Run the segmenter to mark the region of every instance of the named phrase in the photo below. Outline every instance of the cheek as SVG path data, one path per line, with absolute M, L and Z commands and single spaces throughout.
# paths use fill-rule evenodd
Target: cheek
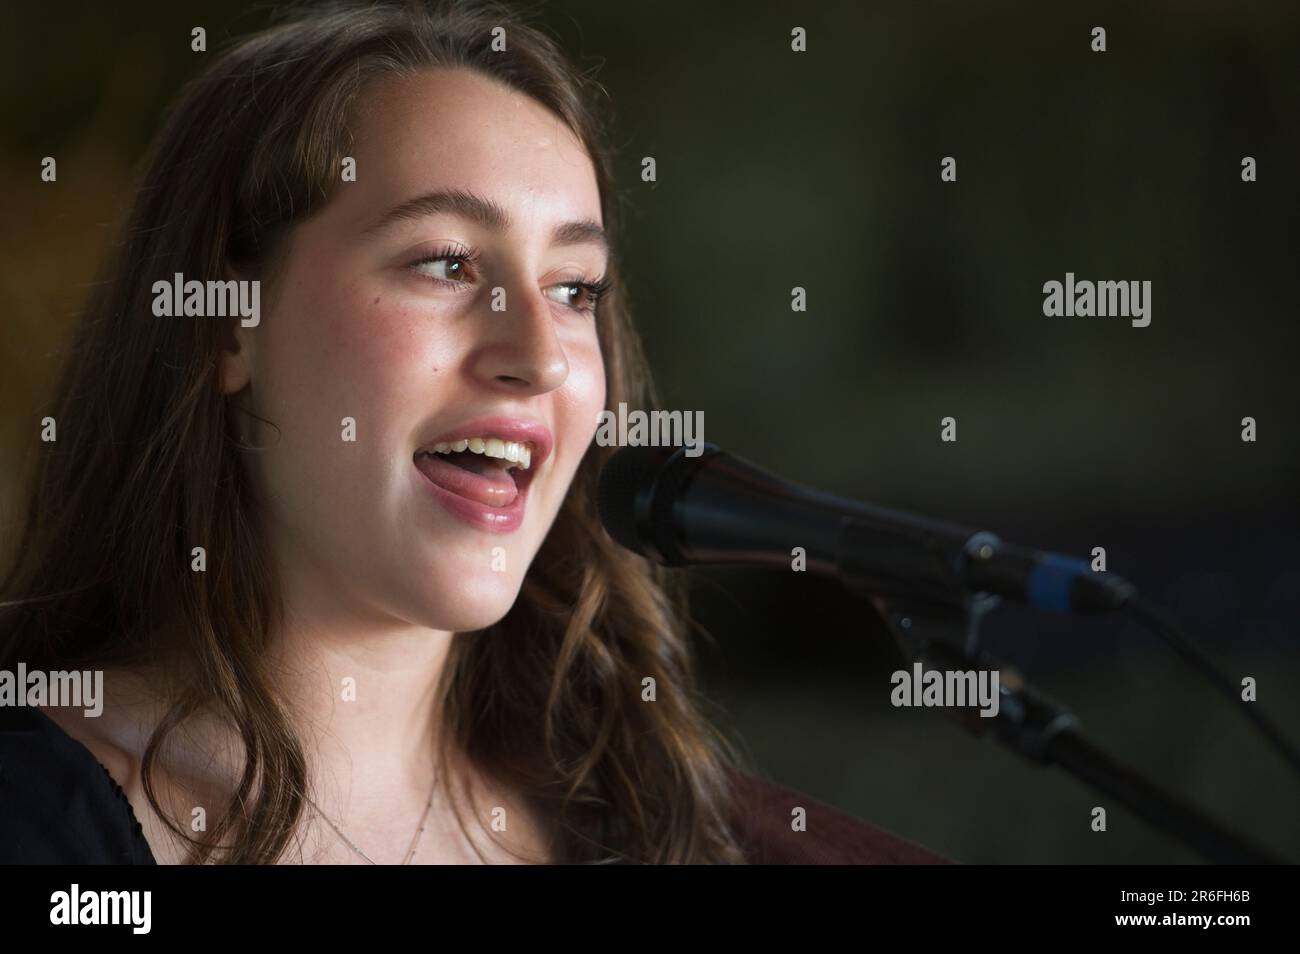
M 450 360 L 449 342 L 432 335 L 429 320 L 394 294 L 345 286 L 298 297 L 286 304 L 273 349 L 274 366 L 263 369 L 282 405 L 310 418 L 327 418 L 336 431 L 342 416 L 354 417 L 368 438 L 379 438 L 404 403 L 417 402 L 434 374 Z
M 296 524 L 321 524 L 320 510 L 339 500 L 383 499 L 383 488 L 393 482 L 394 451 L 407 437 L 399 428 L 430 401 L 430 386 L 449 343 L 431 338 L 429 322 L 394 296 L 344 285 L 311 289 L 295 284 L 263 326 L 269 333 L 258 353 L 253 392 L 261 414 L 276 426 L 265 430 L 269 451 L 260 458 L 264 478 L 287 511 L 302 510 L 305 514 L 285 518 Z
M 607 388 L 604 365 L 599 346 L 594 340 L 568 349 L 569 375 L 563 386 L 554 393 L 557 427 L 560 431 L 556 438 L 564 441 L 563 453 L 568 471 L 575 471 L 592 440 L 598 427 L 600 414 L 605 407 Z
M 565 348 L 569 364 L 569 375 L 564 385 L 556 393 L 557 412 L 567 417 L 580 416 L 584 423 L 589 419 L 591 423 L 591 433 L 594 433 L 599 412 L 605 407 L 607 385 L 602 354 L 598 343 L 594 336 Z
M 324 365 L 359 399 L 384 403 L 394 395 L 410 394 L 415 382 L 436 370 L 439 342 L 429 336 L 429 321 L 396 296 L 373 291 L 343 296 L 338 303 L 331 303 L 320 333 Z

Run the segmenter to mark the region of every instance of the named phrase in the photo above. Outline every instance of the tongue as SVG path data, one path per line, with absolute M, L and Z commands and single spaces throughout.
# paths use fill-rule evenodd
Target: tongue
M 513 477 L 494 459 L 470 453 L 455 455 L 459 463 L 452 463 L 444 454 L 421 454 L 415 459 L 416 466 L 431 482 L 447 491 L 488 506 L 507 507 L 517 498 L 518 490 Z

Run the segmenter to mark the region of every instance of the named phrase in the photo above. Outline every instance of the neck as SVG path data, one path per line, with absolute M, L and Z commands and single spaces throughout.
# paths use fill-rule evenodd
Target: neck
M 454 634 L 404 625 L 361 632 L 353 627 L 316 620 L 287 626 L 272 655 L 278 690 L 315 764 L 317 782 L 347 782 L 352 777 L 384 777 L 409 783 L 429 776 L 431 759 L 440 729 L 436 690 Z
M 306 749 L 311 789 L 335 803 L 412 797 L 424 801 L 433 778 L 433 754 L 440 737 L 441 715 L 437 707 L 437 690 L 454 633 L 416 626 L 378 613 L 361 611 L 340 601 L 338 588 L 327 594 L 320 587 L 291 582 L 285 591 L 285 618 L 270 658 L 275 686 Z

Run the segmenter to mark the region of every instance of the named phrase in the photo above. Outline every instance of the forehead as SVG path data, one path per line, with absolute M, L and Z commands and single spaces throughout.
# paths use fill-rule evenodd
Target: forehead
M 370 83 L 359 95 L 354 114 L 353 131 L 358 187 L 371 209 L 435 189 L 458 188 L 479 193 L 497 200 L 520 222 L 583 218 L 601 221 L 600 199 L 594 167 L 583 146 L 560 118 L 532 98 L 488 77 L 466 70 L 429 70 L 410 75 L 385 77 Z

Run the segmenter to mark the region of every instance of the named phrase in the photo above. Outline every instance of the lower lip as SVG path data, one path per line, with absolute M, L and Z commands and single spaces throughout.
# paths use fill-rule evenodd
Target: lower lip
M 447 490 L 431 481 L 413 461 L 412 466 L 420 483 L 446 511 L 472 528 L 493 533 L 509 533 L 518 529 L 522 524 L 525 514 L 526 502 L 531 481 L 520 487 L 514 500 L 505 507 L 494 507 L 483 504 Z

